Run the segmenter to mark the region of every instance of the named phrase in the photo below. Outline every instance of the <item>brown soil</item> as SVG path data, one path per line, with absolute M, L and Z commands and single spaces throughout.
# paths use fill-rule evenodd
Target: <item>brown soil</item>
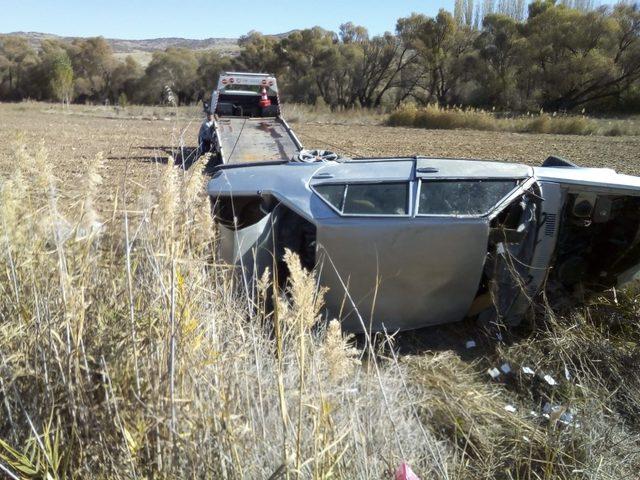
M 369 156 L 394 155 L 413 155 L 498 160 L 540 165 L 548 155 L 562 156 L 582 166 L 615 168 L 619 173 L 640 174 L 640 136 L 616 137 L 510 133 L 464 130 L 430 130 L 394 127 L 322 125 L 309 123 L 292 125 L 303 144 L 316 147 L 331 145 L 352 155 Z
M 51 161 L 56 163 L 55 171 L 62 184 L 61 191 L 72 191 L 83 170 L 78 166 L 81 160 L 92 159 L 101 151 L 104 159 L 103 182 L 100 198 L 109 205 L 121 189 L 125 175 L 130 185 L 145 189 L 153 185 L 158 166 L 166 163 L 171 156 L 179 162 L 191 163 L 201 116 L 197 108 L 173 110 L 135 107 L 119 113 L 111 108 L 73 106 L 68 110 L 47 104 L 28 103 L 24 104 L 0 104 L 0 167 L 5 175 L 10 174 L 14 165 L 13 149 L 16 141 L 35 149 L 44 141 Z M 621 173 L 640 174 L 640 136 L 615 137 L 523 134 L 471 131 L 426 130 L 370 125 L 350 125 L 307 123 L 296 123 L 292 126 L 305 146 L 335 150 L 353 156 L 416 155 L 504 160 L 538 165 L 549 155 L 559 155 L 585 166 L 612 167 Z

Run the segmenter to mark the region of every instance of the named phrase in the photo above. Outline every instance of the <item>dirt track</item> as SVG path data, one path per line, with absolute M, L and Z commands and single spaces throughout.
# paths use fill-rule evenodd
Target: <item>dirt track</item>
M 77 167 L 80 159 L 92 159 L 99 151 L 104 155 L 103 185 L 100 197 L 106 201 L 112 200 L 122 183 L 125 170 L 129 181 L 143 188 L 153 184 L 156 164 L 165 164 L 170 154 L 180 162 L 183 155 L 188 165 L 201 118 L 197 108 L 177 110 L 133 107 L 126 112 L 117 113 L 111 108 L 74 106 L 66 113 L 58 106 L 33 103 L 29 104 L 0 104 L 0 166 L 5 174 L 12 171 L 12 146 L 17 140 L 37 147 L 44 140 L 51 161 L 56 162 L 56 174 L 66 188 L 71 189 L 82 170 Z M 469 131 L 426 130 L 366 125 L 330 125 L 310 122 L 291 125 L 305 146 L 332 149 L 352 156 L 416 155 L 506 160 L 538 165 L 550 154 L 562 156 L 584 166 L 612 167 L 622 173 L 640 174 L 640 137 L 616 137 L 524 134 Z

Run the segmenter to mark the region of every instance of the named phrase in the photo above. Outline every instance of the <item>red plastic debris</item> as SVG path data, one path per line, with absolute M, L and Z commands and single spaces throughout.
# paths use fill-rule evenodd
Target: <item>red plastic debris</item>
M 395 476 L 395 480 L 421 480 L 413 471 L 408 464 L 402 463 L 396 471 Z

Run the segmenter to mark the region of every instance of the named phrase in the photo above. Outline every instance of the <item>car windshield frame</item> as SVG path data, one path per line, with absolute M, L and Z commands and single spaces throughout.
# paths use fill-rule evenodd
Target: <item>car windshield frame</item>
M 402 218 L 427 218 L 431 217 L 438 218 L 465 218 L 469 219 L 490 217 L 509 199 L 529 183 L 527 179 L 517 178 L 496 178 L 490 177 L 484 178 L 461 177 L 457 178 L 417 178 L 413 180 L 394 180 L 374 181 L 368 180 L 340 181 L 336 180 L 316 183 L 309 185 L 310 190 L 326 205 L 334 212 L 341 217 Z M 515 186 L 493 204 L 490 209 L 481 213 L 466 214 L 446 213 L 420 213 L 420 199 L 423 183 L 466 182 L 479 182 L 483 181 L 512 181 Z M 405 214 L 346 213 L 335 206 L 318 191 L 316 187 L 333 186 L 363 185 L 390 184 L 402 184 L 407 186 L 407 209 Z M 344 211 L 344 203 L 347 198 L 343 198 L 342 208 Z
M 421 217 L 456 218 L 481 218 L 489 216 L 494 212 L 510 197 L 521 188 L 523 183 L 522 179 L 512 178 L 482 178 L 467 177 L 463 178 L 420 178 L 418 182 L 414 208 L 414 217 Z M 443 183 L 466 182 L 484 182 L 495 182 L 499 181 L 504 182 L 508 181 L 514 183 L 514 186 L 503 196 L 493 203 L 493 204 L 488 210 L 481 213 L 466 214 L 446 213 L 420 213 L 420 200 L 423 183 Z

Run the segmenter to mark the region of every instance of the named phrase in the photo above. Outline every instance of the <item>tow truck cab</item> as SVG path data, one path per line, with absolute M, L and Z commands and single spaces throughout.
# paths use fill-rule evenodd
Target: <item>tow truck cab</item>
M 276 79 L 273 75 L 262 73 L 225 72 L 219 76 L 217 88 L 213 91 L 209 110 L 219 117 L 277 117 L 281 115 L 277 83 Z

